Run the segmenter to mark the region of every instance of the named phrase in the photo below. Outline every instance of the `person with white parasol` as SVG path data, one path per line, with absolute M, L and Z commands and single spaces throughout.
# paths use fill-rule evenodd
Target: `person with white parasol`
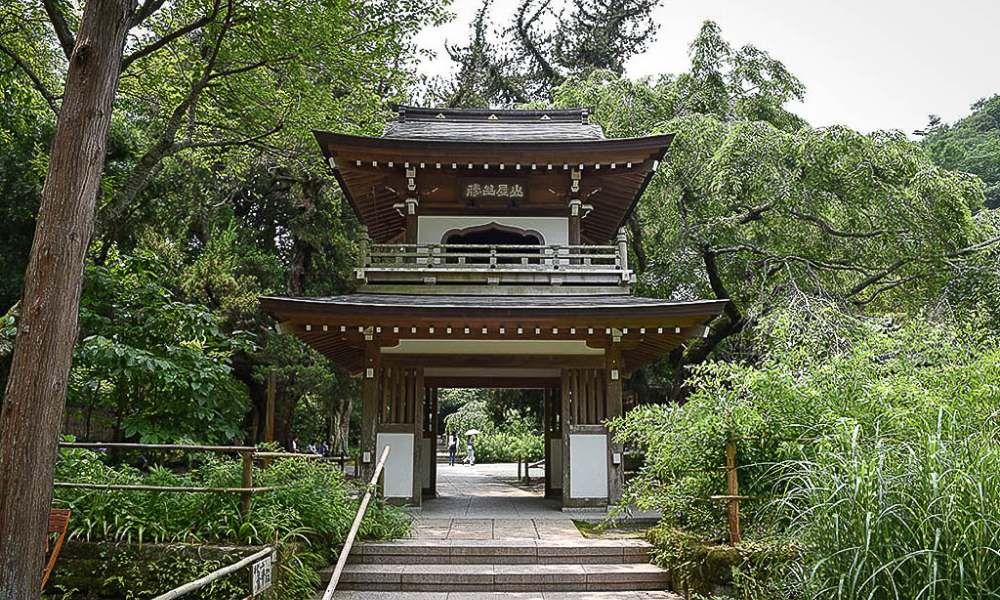
M 464 433 L 467 437 L 467 453 L 463 461 L 463 465 L 467 464 L 473 466 L 475 465 L 474 442 L 474 436 L 481 434 L 477 429 L 470 429 Z

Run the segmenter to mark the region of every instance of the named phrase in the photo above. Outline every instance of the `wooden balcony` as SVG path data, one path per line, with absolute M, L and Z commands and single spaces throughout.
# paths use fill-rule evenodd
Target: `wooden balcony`
M 547 295 L 552 294 L 627 294 L 634 275 L 627 267 L 627 246 L 623 241 L 616 245 L 484 245 L 462 244 L 362 244 L 361 265 L 357 270 L 362 292 L 374 293 Z

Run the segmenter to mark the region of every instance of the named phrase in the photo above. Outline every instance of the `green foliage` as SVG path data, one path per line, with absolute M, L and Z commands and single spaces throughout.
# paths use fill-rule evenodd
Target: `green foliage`
M 629 58 L 643 52 L 654 38 L 659 25 L 652 19 L 652 13 L 663 0 L 597 0 L 586 3 L 555 3 L 545 0 L 518 0 L 512 24 L 499 32 L 490 25 L 493 0 L 483 0 L 471 25 L 470 38 L 466 46 L 457 44 L 447 47 L 448 54 L 458 71 L 448 80 L 436 80 L 429 93 L 433 101 L 451 107 L 484 108 L 517 104 L 550 99 L 554 90 L 571 76 L 596 70 L 609 70 L 621 76 Z
M 1000 94 L 981 100 L 972 105 L 972 114 L 951 125 L 942 125 L 936 117 L 932 117 L 932 123 L 925 135 L 922 144 L 934 161 L 943 168 L 971 173 L 982 179 L 985 184 L 986 207 L 1000 209 Z
M 57 488 L 53 505 L 73 511 L 69 532 L 71 537 L 90 541 L 113 540 L 133 543 L 156 542 L 268 544 L 299 542 L 318 543 L 321 549 L 331 548 L 344 540 L 359 505 L 340 471 L 330 463 L 305 459 L 274 460 L 269 469 L 254 469 L 253 480 L 256 487 L 277 487 L 272 491 L 254 494 L 247 517 L 240 515 L 240 494 L 194 493 Z M 126 465 L 109 466 L 100 454 L 87 450 L 63 450 L 57 463 L 56 480 L 80 483 L 228 488 L 241 487 L 241 460 L 210 454 L 202 455 L 200 464 L 186 472 L 178 473 L 164 467 L 153 466 L 147 475 Z M 400 511 L 376 501 L 370 506 L 360 531 L 362 538 L 398 537 L 406 533 L 408 522 Z
M 995 350 L 993 356 L 975 366 L 990 371 L 993 378 L 991 408 L 977 416 L 966 414 L 963 407 L 944 402 L 937 414 L 937 427 L 933 422 L 933 413 L 922 413 L 932 419 L 910 435 L 898 437 L 877 430 L 868 438 L 861 425 L 845 429 L 831 441 L 777 466 L 787 493 L 779 505 L 782 515 L 790 518 L 790 533 L 812 550 L 803 575 L 810 597 L 878 600 L 1000 598 L 1000 502 L 1000 452 L 996 380 L 999 363 Z M 973 384 L 970 395 L 985 391 Z M 951 388 L 954 394 L 964 390 Z
M 456 434 L 461 440 L 467 430 L 476 429 L 483 434 L 492 433 L 496 427 L 490 415 L 486 402 L 482 400 L 473 400 L 463 405 L 454 413 L 445 418 L 445 431 L 447 435 Z
M 626 501 L 638 507 L 663 509 L 671 523 L 682 525 L 709 540 L 725 540 L 722 504 L 704 502 L 709 496 L 726 492 L 720 467 L 727 438 L 748 438 L 738 442 L 739 493 L 756 498 L 741 504 L 745 538 L 753 539 L 783 531 L 807 548 L 802 569 L 791 574 L 809 597 L 876 598 L 965 598 L 969 589 L 983 590 L 982 598 L 995 597 L 1000 558 L 995 532 L 1000 519 L 995 498 L 1000 497 L 1000 450 L 997 434 L 1000 429 L 1000 344 L 981 329 L 916 321 L 860 320 L 810 305 L 767 317 L 757 329 L 760 361 L 754 364 L 710 362 L 696 369 L 689 401 L 682 406 L 640 406 L 612 425 L 619 440 L 646 451 L 646 463 L 626 488 Z
M 154 256 L 113 256 L 102 266 L 88 266 L 81 306 L 82 339 L 74 351 L 74 361 L 70 379 L 69 403 L 89 413 L 95 410 L 123 435 L 149 443 L 172 441 L 186 437 L 206 441 L 225 441 L 237 436 L 246 405 L 246 392 L 231 377 L 231 355 L 255 348 L 249 336 L 241 332 L 223 333 L 218 317 L 203 306 L 177 302 L 159 280 L 165 271 Z
M 463 405 L 454 413 L 445 417 L 445 431 L 447 436 L 453 433 L 459 436 L 459 455 L 464 447 L 464 433 L 471 429 L 477 429 L 482 433 L 473 440 L 477 463 L 518 462 L 526 457 L 530 460 L 538 460 L 544 457 L 544 440 L 537 420 L 513 408 L 507 408 L 499 422 L 495 422 L 486 401 L 482 400 L 472 400 Z

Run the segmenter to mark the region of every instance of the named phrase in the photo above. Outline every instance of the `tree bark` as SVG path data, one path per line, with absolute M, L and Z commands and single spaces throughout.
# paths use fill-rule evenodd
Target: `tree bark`
M 311 242 L 296 234 L 293 239 L 292 253 L 287 280 L 287 290 L 290 296 L 301 296 L 305 294 L 308 273 L 310 269 L 313 255 L 315 248 Z M 306 177 L 301 183 L 302 188 L 300 205 L 304 226 L 308 227 L 312 222 L 315 214 L 320 192 L 324 182 L 320 179 Z
M 131 18 L 136 8 L 136 0 L 91 0 L 86 3 L 67 72 L 63 102 L 52 144 L 52 150 L 22 294 L 21 314 L 0 424 L 0 600 L 38 599 L 40 595 L 48 515 L 51 505 L 53 476 L 73 348 L 77 338 L 79 305 L 85 257 L 91 235 L 112 110 L 119 83 L 120 63 Z

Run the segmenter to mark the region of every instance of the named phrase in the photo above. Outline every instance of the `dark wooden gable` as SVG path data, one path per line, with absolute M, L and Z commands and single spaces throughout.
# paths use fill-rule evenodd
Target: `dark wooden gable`
M 581 170 L 581 199 L 594 208 L 582 222 L 581 233 L 583 243 L 604 244 L 613 238 L 618 227 L 623 225 L 671 142 L 673 135 L 606 140 L 599 126 L 589 121 L 590 109 L 538 111 L 502 110 L 446 110 L 399 107 L 399 118 L 387 124 L 383 137 L 355 136 L 316 131 L 315 136 L 354 209 L 376 242 L 398 241 L 405 226 L 405 219 L 394 206 L 408 197 L 406 169 L 416 169 L 417 196 L 421 215 L 514 216 L 566 216 L 572 170 Z M 526 203 L 472 204 L 459 191 L 463 181 L 470 179 L 508 180 L 528 186 Z

